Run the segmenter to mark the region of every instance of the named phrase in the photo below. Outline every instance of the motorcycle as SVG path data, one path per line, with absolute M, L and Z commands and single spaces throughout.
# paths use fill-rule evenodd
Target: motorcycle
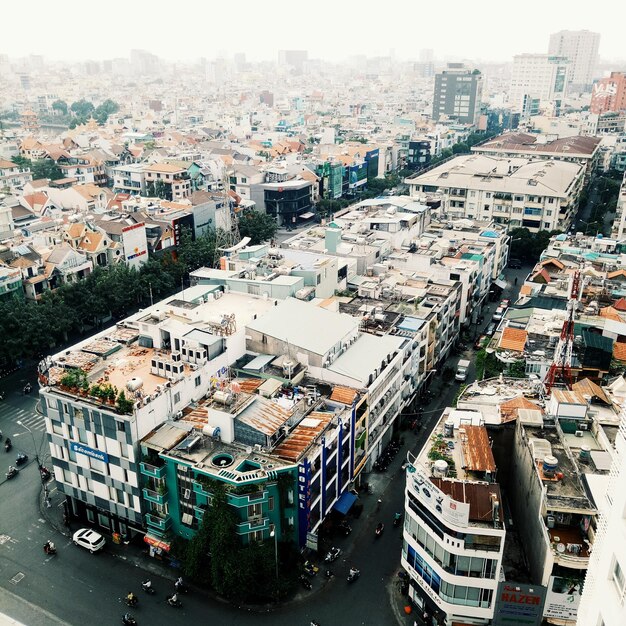
M 128 614 L 124 614 L 122 617 L 122 624 L 125 626 L 137 626 L 137 622 L 136 620 L 132 615 Z
M 151 581 L 144 581 L 141 586 L 144 592 L 148 593 L 150 595 L 154 595 L 156 592 L 154 588 L 153 588 L 151 584 L 150 585 L 146 584 Z
M 351 569 L 349 573 L 347 580 L 348 583 L 352 583 L 358 579 L 360 575 L 360 571 L 357 569 Z
M 299 577 L 299 581 L 304 588 L 308 590 L 312 590 L 312 584 L 309 579 L 305 576 L 304 575 L 300 575 Z
M 56 555 L 57 551 L 54 545 L 54 544 L 49 541 L 43 546 L 44 552 L 47 555 Z
M 30 393 L 32 389 L 32 388 L 29 382 L 24 386 L 23 391 L 25 395 L 26 395 Z
M 175 581 L 175 589 L 177 593 L 181 593 L 186 594 L 189 592 L 189 588 L 182 582 Z
M 339 557 L 341 553 L 341 549 L 334 547 L 332 547 L 326 555 L 325 560 L 328 563 L 333 562 Z
M 182 608 L 182 603 L 179 599 L 174 600 L 172 595 L 166 599 L 167 604 L 172 607 L 175 608 Z
M 138 602 L 138 598 L 135 596 L 134 595 L 132 599 L 131 599 L 127 597 L 125 598 L 125 602 L 127 606 L 132 607 L 136 606 Z
M 346 536 L 347 536 L 351 533 L 352 529 L 351 527 L 346 520 L 342 520 L 338 527 L 340 531 L 341 532 Z
M 11 479 L 15 477 L 19 472 L 19 470 L 18 469 L 14 467 L 10 467 L 8 471 L 5 475 L 7 479 Z
M 377 538 L 381 536 L 383 532 L 384 528 L 384 525 L 381 521 L 376 527 L 375 531 L 375 535 Z
M 319 569 L 318 567 L 308 561 L 308 560 L 304 562 L 303 568 L 306 574 L 310 576 L 314 576 L 318 573 Z
M 50 471 L 45 467 L 41 465 L 40 464 L 39 469 L 41 478 L 44 482 L 50 479 L 51 475 Z
M 19 453 L 16 458 L 16 465 L 22 465 L 28 462 L 28 457 L 27 455 L 23 453 Z
M 394 519 L 393 523 L 394 527 L 398 527 L 401 523 L 402 519 L 402 515 L 400 513 L 396 513 L 394 517 Z
M 7 437 L 4 447 L 5 447 L 5 452 L 9 452 L 12 448 L 12 443 L 10 439 L 10 438 Z

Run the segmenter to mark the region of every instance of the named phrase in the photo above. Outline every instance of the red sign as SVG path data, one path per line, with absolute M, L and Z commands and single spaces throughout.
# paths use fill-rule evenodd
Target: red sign
M 169 552 L 170 548 L 170 544 L 150 535 L 146 534 L 144 537 L 144 542 L 145 542 L 152 546 L 163 550 Z

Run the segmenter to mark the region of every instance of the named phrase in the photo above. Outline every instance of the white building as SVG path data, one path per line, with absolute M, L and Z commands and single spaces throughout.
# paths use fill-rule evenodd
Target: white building
M 497 224 L 507 224 L 511 227 L 525 227 L 533 231 L 558 229 L 564 231 L 569 228 L 578 207 L 579 196 L 584 182 L 585 168 L 577 163 L 554 161 L 543 162 L 520 158 L 498 158 L 481 155 L 463 155 L 446 162 L 424 173 L 405 179 L 412 196 L 418 197 L 423 194 L 438 194 L 441 199 L 440 214 L 450 219 L 464 218 L 486 220 L 492 220 Z
M 571 66 L 568 80 L 572 90 L 584 91 L 590 89 L 593 82 L 594 72 L 597 66 L 600 34 L 586 30 L 574 31 L 563 30 L 550 35 L 548 54 L 567 57 L 571 61 Z
M 444 414 L 425 447 L 406 470 L 405 515 L 401 564 L 410 576 L 409 595 L 421 611 L 437 616 L 440 624 L 490 624 L 494 615 L 497 587 L 502 565 L 505 537 L 499 485 L 492 481 L 496 468 L 486 428 L 479 412 L 453 410 Z M 440 460 L 433 462 L 428 457 L 435 447 L 440 455 Z
M 555 101 L 560 101 L 565 97 L 566 91 L 569 61 L 567 58 L 543 54 L 521 54 L 514 57 L 509 97 L 509 101 L 515 110 L 525 113 L 523 105 L 525 97 L 538 100 L 542 106 Z
M 133 195 L 139 195 L 145 192 L 146 183 L 145 182 L 145 165 L 141 164 L 127 164 L 117 166 L 113 168 L 113 191 L 116 193 L 127 193 Z
M 620 626 L 626 623 L 626 541 L 625 530 L 626 491 L 623 486 L 626 482 L 626 410 L 623 409 L 615 443 L 613 458 L 604 497 L 597 501 L 600 513 L 593 549 L 589 562 L 580 605 L 578 611 L 578 626 Z M 626 391 L 624 381 L 620 378 L 612 384 L 614 395 L 619 391 L 622 397 L 626 401 Z

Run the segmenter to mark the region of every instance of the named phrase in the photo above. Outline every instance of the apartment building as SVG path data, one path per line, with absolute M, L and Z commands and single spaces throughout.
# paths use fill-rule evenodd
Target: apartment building
M 571 65 L 568 80 L 572 91 L 586 91 L 591 88 L 598 61 L 598 53 L 600 38 L 600 34 L 585 30 L 573 31 L 563 30 L 550 35 L 548 54 L 568 58 Z
M 171 163 L 162 162 L 150 165 L 145 168 L 145 174 L 146 194 L 151 195 L 156 194 L 158 186 L 163 186 L 163 192 L 167 200 L 175 201 L 187 198 L 191 195 L 191 180 L 186 167 Z
M 126 164 L 124 165 L 119 165 L 113 168 L 113 193 L 126 193 L 132 195 L 145 195 L 146 187 L 145 164 Z
M 274 301 L 237 294 L 224 294 L 212 287 L 196 286 L 137 313 L 114 326 L 40 363 L 40 393 L 54 475 L 58 489 L 65 494 L 71 510 L 80 518 L 122 534 L 143 530 L 144 522 L 141 498 L 139 445 L 147 434 L 206 394 L 215 380 L 222 376 L 231 362 L 245 353 L 245 323 L 274 307 Z
M 536 100 L 538 104 L 537 108 L 553 103 L 558 111 L 566 94 L 569 65 L 569 60 L 565 57 L 561 57 L 544 54 L 526 54 L 514 55 L 509 95 L 509 101 L 515 111 L 521 112 L 523 117 L 528 117 L 531 113 L 529 106 L 531 100 Z
M 613 221 L 611 236 L 619 240 L 626 237 L 626 172 L 625 172 L 620 189 L 617 201 L 615 217 Z
M 626 110 L 626 75 L 622 72 L 611 72 L 610 76 L 602 78 L 595 82 L 592 89 L 592 95 L 590 107 L 591 114 L 602 114 L 610 112 L 618 112 Z
M 412 196 L 436 193 L 441 200 L 440 214 L 452 219 L 464 218 L 493 220 L 497 224 L 505 224 L 511 227 L 527 227 L 532 231 L 558 229 L 568 230 L 577 211 L 579 198 L 584 182 L 584 167 L 575 163 L 552 161 L 544 162 L 518 158 L 505 159 L 483 155 L 470 155 L 457 157 L 424 173 L 405 179 Z
M 401 564 L 410 577 L 409 596 L 421 611 L 437 619 L 439 624 L 490 624 L 494 614 L 498 583 L 501 573 L 506 532 L 501 504 L 500 486 L 495 482 L 496 466 L 486 429 L 480 413 L 475 411 L 446 410 L 425 446 L 409 464 L 406 471 L 405 510 Z

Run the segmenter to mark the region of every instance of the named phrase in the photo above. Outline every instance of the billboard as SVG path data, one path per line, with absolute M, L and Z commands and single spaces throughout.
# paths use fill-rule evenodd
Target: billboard
M 349 180 L 348 178 L 349 185 L 349 189 L 355 189 L 364 185 L 367 183 L 367 176 L 368 172 L 367 167 L 367 163 L 364 162 L 357 165 L 349 166 Z
M 470 505 L 453 499 L 435 486 L 430 480 L 427 474 L 413 466 L 409 466 L 409 471 L 414 470 L 412 478 L 414 489 L 420 502 L 425 506 L 443 519 L 457 526 L 468 526 L 469 522 Z
M 517 625 L 540 626 L 542 619 L 546 594 L 546 588 L 539 585 L 531 585 L 505 581 L 501 581 L 498 586 L 493 623 L 494 626 L 513 626 Z
M 543 616 L 546 618 L 555 618 L 568 621 L 575 623 L 577 618 L 577 613 L 580 602 L 584 577 L 584 571 L 582 576 L 563 577 L 551 576 L 550 579 L 545 604 Z
M 310 508 L 311 496 L 311 473 L 309 460 L 305 458 L 298 468 L 298 526 L 299 544 L 302 548 L 307 544 L 309 527 Z
M 145 223 L 139 223 L 122 228 L 123 251 L 126 262 L 129 266 L 137 268 L 142 264 L 148 260 L 148 252 Z

